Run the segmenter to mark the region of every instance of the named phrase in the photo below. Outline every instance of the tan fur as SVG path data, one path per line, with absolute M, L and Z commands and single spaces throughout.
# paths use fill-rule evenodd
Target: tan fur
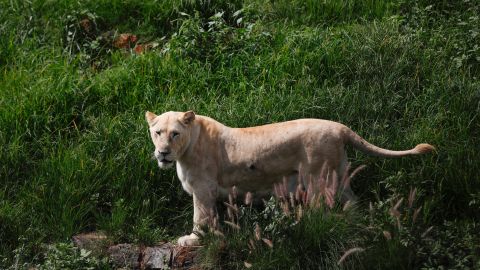
M 323 165 L 339 174 L 343 172 L 347 163 L 347 158 L 344 146 L 349 144 L 368 154 L 386 157 L 396 157 L 421 154 L 434 150 L 433 146 L 421 143 L 411 150 L 397 151 L 383 149 L 369 143 L 344 125 L 331 121 L 316 119 L 304 119 L 246 128 L 230 128 L 208 117 L 197 115 L 190 111 L 188 112 L 167 112 L 158 116 L 150 112 L 146 112 L 146 119 L 149 125 L 152 140 L 155 146 L 155 155 L 161 168 L 168 168 L 176 161 L 177 174 L 185 191 L 193 196 L 194 210 L 194 232 L 198 232 L 208 217 L 215 213 L 215 204 L 217 199 L 226 195 L 231 186 L 236 186 L 239 192 L 254 192 L 258 194 L 268 192 L 276 182 L 281 181 L 283 177 L 296 175 L 300 167 L 305 175 L 319 175 Z M 199 243 L 196 233 L 179 238 L 179 245 L 195 245 Z M 355 197 L 349 188 L 343 193 L 350 198 Z

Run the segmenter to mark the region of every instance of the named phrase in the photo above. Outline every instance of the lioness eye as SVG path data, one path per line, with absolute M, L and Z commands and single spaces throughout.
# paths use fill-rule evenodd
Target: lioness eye
M 159 130 L 155 132 L 157 133 L 155 134 L 160 135 L 161 133 L 161 131 Z
M 174 131 L 172 131 L 172 136 L 171 134 L 172 138 L 176 138 L 179 134 L 178 132 Z

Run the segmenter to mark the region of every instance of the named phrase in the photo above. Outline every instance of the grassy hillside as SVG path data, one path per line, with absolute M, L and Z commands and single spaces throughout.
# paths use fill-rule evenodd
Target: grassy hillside
M 399 268 L 456 267 L 478 264 L 479 238 L 478 232 L 480 207 L 480 28 L 480 4 L 476 1 L 389 0 L 263 1 L 258 0 L 206 1 L 181 0 L 45 1 L 0 0 L 0 269 L 16 262 L 43 263 L 45 243 L 65 242 L 75 233 L 103 229 L 120 241 L 147 243 L 184 234 L 191 229 L 191 200 L 182 190 L 174 171 L 160 171 L 151 157 L 153 149 L 144 119 L 144 111 L 191 110 L 214 118 L 231 126 L 242 127 L 305 117 L 322 118 L 342 122 L 376 145 L 394 149 L 406 149 L 424 141 L 436 145 L 438 152 L 419 158 L 383 159 L 370 157 L 348 149 L 353 166 L 364 164 L 368 167 L 354 179 L 353 188 L 360 197 L 359 212 L 365 215 L 370 201 L 381 210 L 391 203 L 394 196 L 408 196 L 411 189 L 416 187 L 424 228 L 434 226 L 434 237 L 417 249 L 415 254 L 402 257 L 389 252 L 371 238 L 369 251 L 359 259 L 367 269 L 386 267 L 386 263 L 372 258 L 380 256 L 398 259 Z M 122 32 L 134 34 L 137 40 L 120 48 L 114 42 Z M 375 224 L 388 228 L 388 217 L 379 218 Z M 142 53 L 136 53 L 135 44 L 151 48 Z M 412 247 L 399 240 L 397 251 Z M 298 231 L 290 241 L 300 241 Z M 287 264 L 300 267 L 302 263 L 291 262 Z

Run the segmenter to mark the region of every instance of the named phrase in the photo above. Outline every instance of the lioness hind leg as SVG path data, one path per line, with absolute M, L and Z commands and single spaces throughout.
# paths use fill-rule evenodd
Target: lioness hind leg
M 350 185 L 343 182 L 344 176 L 348 176 L 348 162 L 345 149 L 331 148 L 324 152 L 318 151 L 321 153 L 311 158 L 312 164 L 303 165 L 305 169 L 303 173 L 304 178 L 312 177 L 315 192 L 319 192 L 315 189 L 318 188 L 319 183 L 317 180 L 321 179 L 328 180 L 329 183 L 336 181 L 337 190 L 336 191 L 342 204 L 348 201 L 354 202 L 358 199 L 353 192 Z M 304 183 L 306 187 L 307 183 Z
M 340 192 L 341 198 L 341 202 L 342 204 L 347 202 L 348 201 L 352 202 L 356 202 L 359 198 L 356 196 L 351 188 L 350 181 L 349 176 L 350 178 L 349 171 L 349 166 L 347 158 L 346 151 L 345 150 L 338 169 L 338 173 L 339 187 L 338 192 Z

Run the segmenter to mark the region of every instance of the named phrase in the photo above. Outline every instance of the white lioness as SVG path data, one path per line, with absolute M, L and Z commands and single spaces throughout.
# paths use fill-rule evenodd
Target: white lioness
M 193 233 L 179 238 L 178 243 L 182 245 L 198 245 L 198 233 L 210 215 L 214 212 L 217 199 L 228 192 L 232 186 L 236 186 L 239 192 L 260 192 L 271 189 L 274 183 L 282 180 L 283 176 L 291 176 L 297 174 L 300 166 L 304 175 L 318 175 L 324 164 L 332 171 L 343 172 L 348 162 L 344 145 L 348 144 L 368 154 L 385 157 L 397 157 L 421 154 L 432 151 L 434 147 L 428 144 L 420 144 L 411 150 L 395 151 L 380 148 L 369 143 L 347 127 L 339 123 L 316 119 L 303 119 L 247 128 L 230 128 L 209 117 L 195 115 L 192 111 L 184 112 L 167 112 L 158 116 L 147 111 L 146 117 L 155 149 L 154 153 L 160 168 L 170 168 L 175 160 L 177 173 L 184 190 L 193 196 L 194 213 L 193 220 L 194 224 Z M 353 196 L 350 190 L 345 190 L 344 195 Z

